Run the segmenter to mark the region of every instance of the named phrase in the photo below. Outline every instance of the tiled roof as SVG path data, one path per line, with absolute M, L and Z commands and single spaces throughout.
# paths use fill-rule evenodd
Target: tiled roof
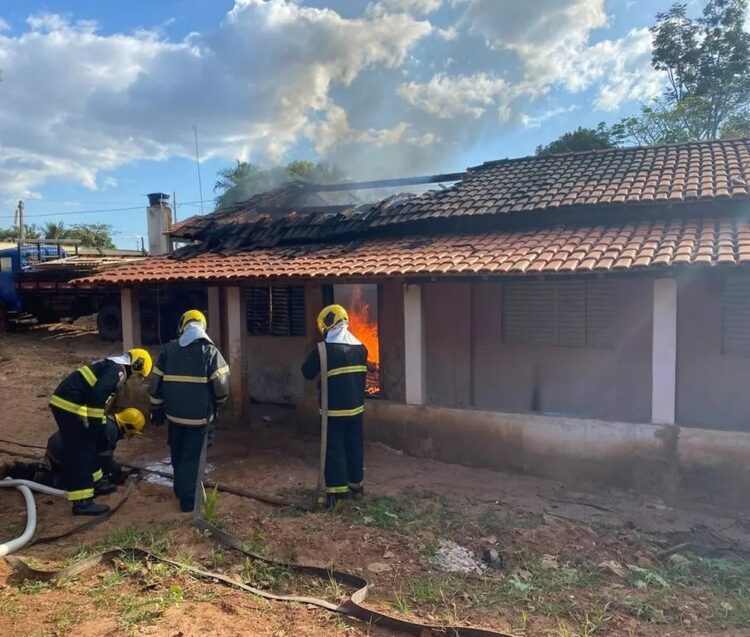
M 112 284 L 281 278 L 473 275 L 503 275 L 602 272 L 689 265 L 708 266 L 750 264 L 750 220 L 708 218 L 689 220 L 675 218 L 641 223 L 566 228 L 558 227 L 521 231 L 439 236 L 383 237 L 362 242 L 271 247 L 226 256 L 205 254 L 183 261 L 163 257 L 150 259 L 84 279 L 82 283 Z
M 372 227 L 428 219 L 476 215 L 489 215 L 581 207 L 644 204 L 665 204 L 718 199 L 745 198 L 750 194 L 750 138 L 628 148 L 620 148 L 514 159 L 489 162 L 469 170 L 463 180 L 450 188 L 413 199 L 401 206 L 384 210 L 372 222 Z

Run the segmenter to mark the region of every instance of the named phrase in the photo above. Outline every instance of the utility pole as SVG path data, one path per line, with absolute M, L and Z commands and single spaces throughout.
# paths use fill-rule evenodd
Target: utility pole
M 25 240 L 24 209 L 24 200 L 19 200 L 18 204 L 17 215 L 19 231 L 19 241 L 22 242 Z
M 177 215 L 178 209 L 178 205 L 176 191 L 173 191 L 173 195 L 172 199 L 173 205 L 172 211 L 173 209 L 173 215 L 172 219 L 173 223 L 176 223 L 178 218 Z

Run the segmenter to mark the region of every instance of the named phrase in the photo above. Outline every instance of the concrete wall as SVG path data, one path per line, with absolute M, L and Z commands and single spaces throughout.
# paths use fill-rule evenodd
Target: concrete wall
M 725 275 L 718 273 L 685 275 L 678 279 L 677 364 L 677 423 L 681 425 L 750 431 L 750 356 L 722 353 L 722 300 Z
M 251 400 L 262 402 L 292 404 L 305 393 L 305 382 L 300 370 L 301 365 L 308 353 L 305 337 L 251 336 L 247 336 L 248 378 Z
M 473 406 L 484 409 L 507 411 L 554 413 L 633 422 L 649 422 L 651 414 L 652 281 L 647 279 L 619 279 L 615 282 L 615 342 L 610 349 L 507 345 L 502 342 L 501 319 L 502 284 L 498 283 L 433 283 L 424 285 L 424 296 L 427 404 L 457 407 Z
M 415 456 L 499 470 L 512 470 L 555 479 L 574 485 L 615 486 L 653 493 L 668 501 L 700 497 L 736 506 L 747 506 L 750 502 L 750 434 L 681 428 L 673 425 L 662 426 L 555 417 L 397 404 L 386 401 L 369 401 L 365 417 L 367 440 L 380 442 Z
M 441 283 L 426 283 L 423 288 L 423 297 L 424 333 L 426 378 L 425 383 L 426 400 L 428 404 L 461 407 L 471 406 L 471 285 L 464 283 Z

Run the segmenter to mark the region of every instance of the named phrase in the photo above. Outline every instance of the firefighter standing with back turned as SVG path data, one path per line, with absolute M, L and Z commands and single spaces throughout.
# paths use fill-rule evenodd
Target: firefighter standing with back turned
M 208 430 L 215 417 L 218 407 L 227 400 L 229 393 L 229 368 L 221 354 L 206 333 L 207 322 L 205 317 L 199 310 L 190 310 L 182 315 L 178 327 L 179 338 L 168 343 L 162 350 L 154 367 L 149 392 L 152 407 L 151 418 L 153 424 L 158 426 L 168 421 L 168 438 L 174 477 L 174 490 L 183 512 L 193 511 L 200 462 Z
M 107 409 L 130 376 L 135 373 L 144 378 L 151 372 L 152 361 L 148 351 L 141 349 L 133 349 L 120 356 L 113 356 L 90 363 L 79 368 L 63 380 L 55 390 L 49 404 L 59 430 L 63 445 L 64 484 L 74 515 L 100 515 L 109 511 L 109 506 L 93 502 L 95 495 L 103 495 L 115 489 L 112 484 L 102 482 L 103 474 L 97 459 L 97 446 L 107 421 Z
M 328 432 L 325 471 L 326 497 L 321 503 L 327 508 L 335 506 L 336 502 L 350 497 L 360 498 L 364 491 L 363 460 L 363 423 L 368 353 L 366 348 L 349 330 L 348 314 L 341 305 L 329 305 L 322 310 L 317 319 L 317 325 L 325 340 L 328 365 Z M 309 380 L 316 378 L 321 372 L 320 356 L 317 346 L 309 355 L 302 366 L 303 376 Z

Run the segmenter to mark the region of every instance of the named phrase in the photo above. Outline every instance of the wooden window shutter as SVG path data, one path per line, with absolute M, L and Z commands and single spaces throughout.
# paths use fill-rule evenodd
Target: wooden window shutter
M 733 354 L 750 355 L 750 277 L 728 277 L 725 282 L 723 296 L 722 337 L 722 354 Z
M 289 335 L 290 331 L 289 308 L 289 286 L 271 286 L 271 317 L 270 334 L 278 336 L 284 336 Z
M 305 287 L 302 285 L 290 286 L 289 306 L 290 316 L 290 335 L 295 336 L 306 336 L 306 316 L 305 293 Z

